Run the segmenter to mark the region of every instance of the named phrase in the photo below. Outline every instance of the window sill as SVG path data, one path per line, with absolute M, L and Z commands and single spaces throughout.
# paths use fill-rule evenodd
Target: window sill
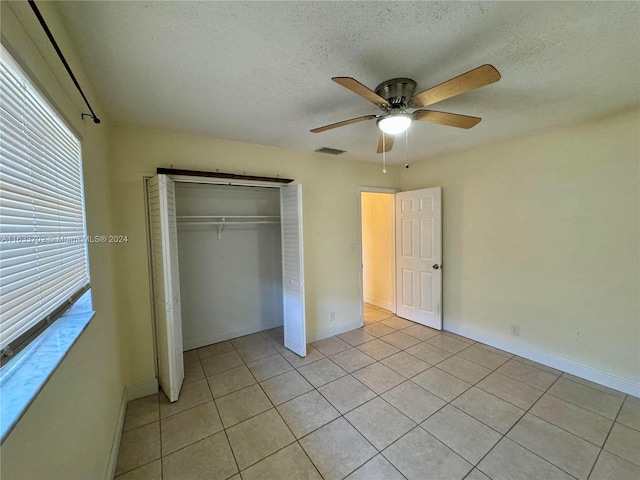
M 91 290 L 88 290 L 72 307 L 9 362 L 0 369 L 0 395 L 2 399 L 0 403 L 0 445 L 4 441 L 65 357 L 87 326 L 95 314 L 92 310 L 91 295 Z

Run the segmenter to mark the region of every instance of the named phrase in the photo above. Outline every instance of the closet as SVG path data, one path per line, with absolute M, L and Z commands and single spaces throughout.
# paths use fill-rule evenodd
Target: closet
M 184 375 L 181 352 L 214 343 L 284 325 L 285 346 L 301 356 L 306 354 L 304 315 L 304 282 L 302 244 L 301 186 L 242 179 L 236 181 L 195 175 L 175 175 L 159 174 L 147 180 L 147 190 L 157 355 L 159 384 L 171 401 L 177 400 Z
M 199 183 L 176 183 L 176 218 L 177 222 L 179 277 L 181 289 L 183 347 L 185 351 L 282 325 L 282 275 L 279 189 L 263 187 L 203 184 Z

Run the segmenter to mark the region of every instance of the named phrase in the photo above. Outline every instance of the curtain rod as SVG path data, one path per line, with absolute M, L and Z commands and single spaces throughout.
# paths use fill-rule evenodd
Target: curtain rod
M 80 93 L 91 113 L 89 114 L 83 113 L 82 118 L 88 116 L 92 118 L 94 123 L 98 124 L 101 122 L 94 112 L 70 67 L 60 49 L 45 21 L 35 3 L 34 0 L 28 0 L 28 2 L 54 48 L 72 80 Z

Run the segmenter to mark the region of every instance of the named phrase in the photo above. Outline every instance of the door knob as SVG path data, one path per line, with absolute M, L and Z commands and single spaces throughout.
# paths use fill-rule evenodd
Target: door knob
M 441 268 L 441 266 L 437 264 L 434 264 L 433 267 L 434 270 L 439 270 L 437 269 Z

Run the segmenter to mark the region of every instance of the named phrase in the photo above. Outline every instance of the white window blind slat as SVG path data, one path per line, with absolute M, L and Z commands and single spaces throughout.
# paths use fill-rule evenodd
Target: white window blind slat
M 40 321 L 35 319 L 37 318 L 36 314 L 41 308 L 41 304 L 38 297 L 28 297 L 26 300 L 25 305 L 8 311 L 12 313 L 11 320 L 3 329 L 7 334 L 17 338 L 23 333 L 27 331 Z
M 3 272 L 2 280 L 4 285 L 4 269 L 12 267 L 28 261 L 37 260 L 37 246 L 34 244 L 15 244 L 10 246 L 11 248 L 5 248 L 0 257 L 0 268 Z
M 67 303 L 71 297 L 88 286 L 89 282 L 80 143 L 44 98 L 3 50 L 0 67 L 0 350 L 22 341 L 21 337 Z

